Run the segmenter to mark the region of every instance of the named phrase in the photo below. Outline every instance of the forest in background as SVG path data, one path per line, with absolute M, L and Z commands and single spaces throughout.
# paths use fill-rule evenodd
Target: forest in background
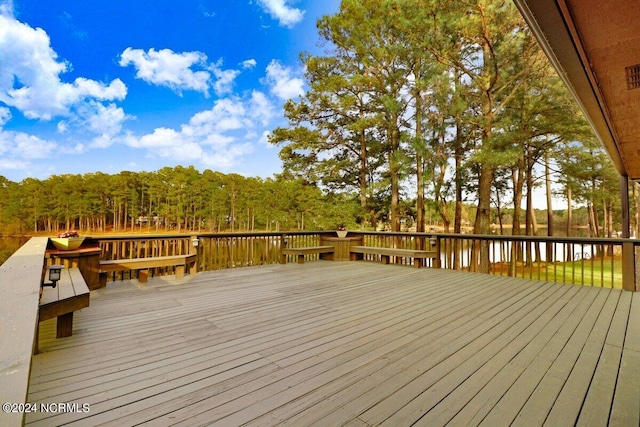
M 111 175 L 98 172 L 81 175 L 56 175 L 43 180 L 29 178 L 17 183 L 0 177 L 0 224 L 3 234 L 55 233 L 74 229 L 85 233 L 183 231 L 194 230 L 214 232 L 219 231 L 270 231 L 296 229 L 335 229 L 338 224 L 354 225 L 357 206 L 346 194 L 324 194 L 316 187 L 300 180 L 266 179 L 246 177 L 236 174 L 225 174 L 208 170 L 200 172 L 192 166 L 186 167 L 179 166 L 174 168 L 167 167 L 155 172 L 123 172 Z
M 74 229 L 84 234 L 118 233 L 189 232 L 312 230 L 334 229 L 341 224 L 352 230 L 374 228 L 359 220 L 370 215 L 360 205 L 357 193 L 330 192 L 300 179 L 285 179 L 281 176 L 263 179 L 206 170 L 202 173 L 192 166 L 172 168 L 167 167 L 155 172 L 123 172 L 116 174 L 93 173 L 81 175 L 56 175 L 43 180 L 29 178 L 17 183 L 0 176 L 0 235 L 23 235 L 44 234 L 51 235 Z M 566 209 L 554 210 L 552 223 L 566 235 L 594 235 L 589 229 L 589 211 L 585 205 L 572 212 L 571 224 L 575 231 L 567 230 L 568 214 Z M 514 212 L 512 208 L 498 209 L 495 205 L 492 209 L 493 223 L 491 232 L 510 235 Z M 416 231 L 416 199 L 403 198 L 400 211 L 402 231 Z M 426 231 L 444 231 L 444 224 L 433 199 L 427 199 L 424 221 Z M 388 202 L 381 198 L 376 216 L 379 229 L 388 229 Z M 464 203 L 462 214 L 465 231 L 471 231 L 476 208 L 473 204 Z M 547 226 L 548 218 L 546 210 L 536 209 L 534 213 L 535 222 L 542 227 Z M 449 205 L 449 215 L 453 215 L 455 206 Z M 541 233 L 548 234 L 546 228 Z

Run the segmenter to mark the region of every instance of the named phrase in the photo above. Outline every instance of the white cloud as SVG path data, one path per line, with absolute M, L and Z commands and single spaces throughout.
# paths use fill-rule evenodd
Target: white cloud
M 259 142 L 259 135 L 264 134 L 264 127 L 269 126 L 269 120 L 275 116 L 274 109 L 265 95 L 259 92 L 254 92 L 245 100 L 236 97 L 221 99 L 215 102 L 212 108 L 193 115 L 187 123 L 182 125 L 180 129 L 158 128 L 148 134 L 137 136 L 130 134 L 125 139 L 125 143 L 132 147 L 145 149 L 150 157 L 159 157 L 179 161 L 200 162 L 208 166 L 226 169 L 236 164 L 243 155 L 250 153 Z
M 267 66 L 266 73 L 266 82 L 270 87 L 271 93 L 283 100 L 291 99 L 300 96 L 304 93 L 304 81 L 300 78 L 292 77 L 292 71 L 290 68 L 282 66 L 278 61 L 274 60 Z
M 278 20 L 280 25 L 290 28 L 302 20 L 304 15 L 304 11 L 290 7 L 287 4 L 291 2 L 287 0 L 258 0 L 258 3 L 262 8 L 266 12 L 273 18 Z
M 105 104 L 95 101 L 89 101 L 75 108 L 75 116 L 67 120 L 60 121 L 57 125 L 57 132 L 61 134 L 67 134 L 78 137 L 77 130 L 81 128 L 82 132 L 78 134 L 86 144 L 87 141 L 87 131 L 95 135 L 88 145 L 82 144 L 83 147 L 101 148 L 105 148 L 117 142 L 122 131 L 124 122 L 133 118 L 125 114 L 124 110 L 113 103 Z M 74 148 L 73 152 L 79 151 Z
M 2 126 L 10 120 L 12 116 L 10 111 L 9 109 L 4 107 L 0 107 L 0 126 Z
M 35 136 L 20 132 L 8 132 L 10 135 L 13 134 L 14 150 L 15 153 L 19 153 L 24 158 L 30 159 L 49 158 L 53 152 L 57 148 L 57 144 L 53 142 L 47 141 Z
M 0 101 L 8 106 L 18 108 L 27 118 L 49 120 L 56 116 L 67 117 L 72 116 L 74 107 L 92 99 L 104 101 L 120 100 L 125 98 L 128 89 L 118 78 L 107 84 L 79 77 L 72 83 L 61 82 L 60 75 L 69 70 L 70 65 L 58 59 L 57 53 L 51 48 L 49 36 L 41 29 L 35 29 L 18 21 L 6 13 L 0 15 L 0 89 Z
M 276 112 L 273 105 L 262 92 L 257 91 L 253 91 L 251 98 L 249 102 L 249 106 L 252 120 L 259 121 L 263 126 L 267 126 L 270 121 L 276 116 Z
M 123 51 L 120 58 L 119 65 L 124 67 L 132 64 L 136 69 L 136 77 L 151 84 L 168 87 L 180 95 L 183 90 L 192 90 L 200 92 L 208 96 L 209 84 L 212 75 L 207 71 L 195 71 L 191 68 L 198 66 L 206 69 L 206 55 L 200 52 L 188 52 L 176 53 L 169 49 L 156 50 L 152 48 L 147 52 L 141 49 L 133 49 L 129 47 Z
M 16 170 L 23 171 L 30 167 L 31 164 L 27 161 L 23 160 L 12 159 L 4 158 L 0 157 L 0 170 Z
M 222 69 L 222 60 L 212 64 L 207 64 L 207 56 L 200 52 L 188 52 L 176 53 L 169 49 L 164 49 L 157 51 L 153 48 L 146 52 L 141 49 L 128 48 L 121 54 L 119 65 L 124 66 L 133 65 L 136 69 L 136 77 L 154 85 L 168 87 L 180 95 L 185 89 L 200 92 L 208 97 L 210 87 L 215 91 L 216 95 L 221 96 L 232 92 L 235 80 L 241 71 L 229 69 Z
M 111 146 L 116 142 L 112 136 L 107 134 L 102 134 L 93 138 L 90 143 L 90 148 L 107 148 Z M 87 147 L 84 144 L 80 143 L 75 146 L 75 152 L 84 152 Z
M 114 80 L 108 87 L 101 83 L 79 77 L 73 84 L 63 83 L 46 84 L 45 82 L 36 82 L 34 85 L 0 92 L 0 100 L 22 111 L 26 118 L 50 120 L 55 116 L 72 116 L 72 107 L 80 105 L 84 102 L 91 102 L 95 99 L 100 100 L 122 100 L 126 95 L 126 88 L 120 79 Z
M 122 108 L 118 107 L 114 104 L 109 104 L 106 106 L 100 103 L 92 103 L 86 110 L 83 115 L 88 128 L 92 131 L 99 134 L 116 135 L 121 131 L 123 123 L 127 118 Z
M 269 148 L 273 149 L 275 146 L 269 142 L 269 137 L 271 136 L 271 132 L 267 130 L 265 130 L 262 134 L 259 141 L 260 143 L 268 148 Z
M 25 169 L 30 165 L 32 160 L 48 158 L 53 157 L 58 146 L 55 142 L 44 140 L 35 136 L 20 132 L 0 130 L 0 170 L 5 169 Z
M 199 159 L 203 154 L 202 148 L 195 142 L 182 133 L 169 128 L 156 128 L 153 133 L 145 135 L 139 138 L 129 137 L 126 142 L 131 146 L 138 148 L 146 148 L 152 157 L 157 157 L 168 158 L 178 161 L 194 161 Z
M 232 92 L 235 80 L 235 79 L 241 72 L 237 70 L 225 70 L 221 69 L 222 63 L 221 59 L 217 64 L 212 64 L 209 68 L 213 73 L 216 78 L 216 82 L 214 84 L 214 90 L 217 96 L 221 96 Z
M 77 78 L 71 82 L 64 82 L 60 77 L 70 69 L 71 65 L 60 59 L 53 49 L 48 35 L 44 30 L 33 28 L 16 20 L 12 14 L 11 2 L 0 2 L 0 169 L 18 168 L 25 171 L 41 160 L 54 158 L 66 154 L 85 151 L 85 144 L 68 140 L 64 144 L 26 133 L 1 129 L 12 119 L 12 108 L 18 109 L 27 119 L 51 120 L 55 117 L 63 118 L 56 124 L 59 134 L 81 135 L 83 139 L 92 138 L 92 134 L 97 134 L 99 138 L 110 141 L 121 131 L 123 121 L 127 119 L 123 110 L 110 101 L 125 99 L 128 90 L 121 80 L 116 79 L 107 84 L 82 77 Z
M 239 75 L 239 71 L 233 70 L 214 70 L 214 74 L 217 79 L 214 85 L 214 89 L 217 95 L 220 96 L 232 92 L 234 80 Z
M 4 0 L 0 1 L 0 15 L 14 16 L 13 15 L 14 9 L 14 5 L 12 0 Z
M 80 142 L 77 142 L 76 144 L 70 147 L 65 148 L 65 152 L 75 154 L 80 154 L 85 152 L 87 147 L 86 146 L 86 145 Z
M 254 59 L 250 59 L 243 61 L 241 64 L 244 69 L 249 69 L 253 68 L 257 65 L 257 61 Z

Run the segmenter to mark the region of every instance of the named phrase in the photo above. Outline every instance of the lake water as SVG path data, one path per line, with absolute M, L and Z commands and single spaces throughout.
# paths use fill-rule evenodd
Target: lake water
M 573 260 L 590 259 L 596 252 L 598 245 L 593 244 L 545 242 L 541 242 L 537 244 L 538 249 L 537 254 L 540 258 L 535 260 L 540 261 L 563 262 L 569 260 Z M 491 263 L 498 262 L 504 262 L 511 259 L 512 242 L 490 242 L 489 247 L 489 260 Z M 471 260 L 471 249 L 466 246 L 459 252 L 465 268 Z M 536 244 L 521 243 L 520 246 L 520 251 L 524 253 L 531 253 L 534 258 L 536 255 Z M 551 255 L 552 258 L 548 260 L 546 255 Z
M 7 237 L 0 237 L 0 266 L 7 259 L 25 243 L 29 240 L 29 237 L 25 236 L 16 237 L 12 236 Z

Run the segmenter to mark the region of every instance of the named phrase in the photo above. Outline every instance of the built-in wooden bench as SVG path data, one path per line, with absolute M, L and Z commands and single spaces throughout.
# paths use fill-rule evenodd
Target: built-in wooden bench
M 388 264 L 392 256 L 396 257 L 413 258 L 414 260 L 414 266 L 419 267 L 424 265 L 426 259 L 436 259 L 436 252 L 432 251 L 409 249 L 388 248 L 382 247 L 360 246 L 350 246 L 351 260 L 359 260 L 363 259 L 365 254 L 380 255 L 382 264 Z
M 138 279 L 141 282 L 147 282 L 150 268 L 171 267 L 175 267 L 176 277 L 180 278 L 184 277 L 186 268 L 188 265 L 190 274 L 195 272 L 197 257 L 197 253 L 190 254 L 156 257 L 126 259 L 104 260 L 100 261 L 100 282 L 103 287 L 106 283 L 108 273 L 120 271 L 139 270 Z
M 281 251 L 283 255 L 297 255 L 297 261 L 299 264 L 303 264 L 305 260 L 305 255 L 316 254 L 333 254 L 335 250 L 335 246 L 311 246 L 313 247 L 308 247 L 286 248 Z M 286 263 L 286 257 L 283 257 L 283 262 Z
M 56 337 L 58 338 L 71 336 L 73 331 L 73 315 L 75 311 L 89 306 L 90 302 L 90 291 L 83 277 L 79 268 L 66 268 L 61 271 L 61 277 L 55 288 L 43 286 L 39 303 L 39 322 L 45 321 L 53 318 L 57 318 L 57 324 Z M 35 353 L 38 354 L 38 339 L 36 336 L 35 349 Z

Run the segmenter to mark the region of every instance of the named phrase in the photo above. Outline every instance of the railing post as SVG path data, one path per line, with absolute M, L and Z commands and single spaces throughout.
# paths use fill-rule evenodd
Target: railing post
M 429 249 L 436 252 L 434 253 L 436 254 L 432 268 L 441 268 L 441 260 L 440 256 L 441 254 L 440 250 L 441 246 L 440 238 L 439 237 L 434 235 L 429 238 Z
M 287 255 L 283 254 L 283 250 L 287 248 L 288 243 L 289 239 L 288 235 L 284 234 L 281 237 L 280 254 L 280 258 L 279 260 L 280 264 L 286 264 L 286 256 Z
M 199 236 L 195 235 L 190 237 L 190 244 L 189 253 L 192 254 L 196 254 L 196 259 L 195 264 L 193 268 L 189 273 L 190 274 L 194 274 L 198 272 L 199 268 L 199 249 L 200 241 Z
M 635 292 L 640 291 L 637 281 L 636 269 L 637 269 L 635 246 L 633 241 L 625 241 L 622 245 L 622 271 L 623 289 L 628 291 Z

